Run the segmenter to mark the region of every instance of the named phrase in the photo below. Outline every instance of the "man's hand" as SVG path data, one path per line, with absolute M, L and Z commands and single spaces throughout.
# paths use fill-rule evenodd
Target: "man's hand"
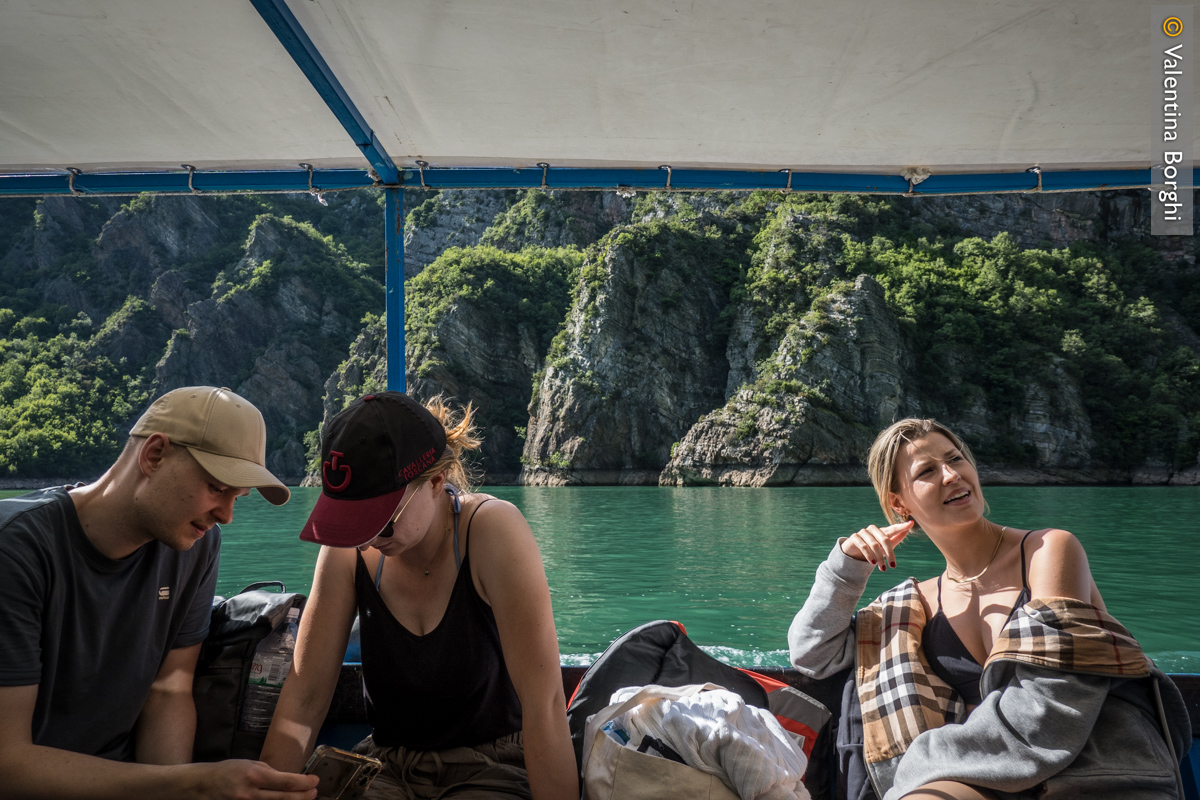
M 315 800 L 319 778 L 315 775 L 304 775 L 277 771 L 263 762 L 243 760 L 230 760 L 216 763 L 190 765 L 201 772 L 201 778 L 194 794 L 197 798 L 210 798 L 224 800 Z
M 190 800 L 315 800 L 318 777 L 276 771 L 264 762 L 242 760 L 196 764 L 160 765 L 121 762 L 33 744 L 31 740 L 32 718 L 37 696 L 38 685 L 0 687 L 0 799 L 29 800 Z

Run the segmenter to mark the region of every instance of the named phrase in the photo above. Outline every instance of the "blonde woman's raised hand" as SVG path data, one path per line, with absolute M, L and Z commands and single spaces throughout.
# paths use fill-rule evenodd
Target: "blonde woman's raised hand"
M 868 561 L 883 571 L 896 566 L 894 548 L 913 530 L 915 523 L 912 519 L 904 522 L 881 528 L 875 525 L 870 525 L 844 540 L 841 544 L 842 551 L 848 556 L 857 560 Z

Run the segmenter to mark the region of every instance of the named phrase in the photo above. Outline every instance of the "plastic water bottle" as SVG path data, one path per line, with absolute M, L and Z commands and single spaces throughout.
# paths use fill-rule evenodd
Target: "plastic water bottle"
M 630 736 L 621 723 L 620 719 L 612 719 L 600 729 L 621 746 L 626 746 L 630 740 Z
M 298 633 L 299 608 L 294 606 L 287 612 L 287 618 L 268 636 L 261 641 L 256 650 L 250 673 L 239 727 L 244 731 L 265 733 L 268 729 L 285 679 L 290 669 Z

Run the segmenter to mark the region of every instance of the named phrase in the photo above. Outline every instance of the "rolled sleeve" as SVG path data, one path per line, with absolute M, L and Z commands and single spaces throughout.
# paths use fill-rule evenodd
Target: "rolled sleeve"
M 802 674 L 817 679 L 827 677 L 853 664 L 855 656 L 855 645 L 852 622 L 854 612 L 874 568 L 870 563 L 849 557 L 840 549 L 844 539 L 839 539 L 827 559 L 818 567 L 813 586 L 803 606 L 792 621 L 788 634 L 791 662 Z

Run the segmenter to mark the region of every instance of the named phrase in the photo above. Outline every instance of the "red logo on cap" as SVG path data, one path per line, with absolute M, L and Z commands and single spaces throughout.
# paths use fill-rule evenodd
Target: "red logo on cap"
M 329 491 L 337 493 L 343 491 L 348 487 L 351 477 L 351 469 L 349 465 L 343 464 L 339 464 L 338 459 L 345 454 L 335 451 L 331 451 L 332 461 L 325 461 L 322 466 L 322 474 L 326 487 Z M 334 484 L 329 477 L 327 472 L 332 469 L 334 471 L 340 471 L 344 473 L 344 478 L 340 484 Z
M 400 476 L 404 481 L 409 482 L 430 466 L 436 461 L 434 448 L 430 448 L 415 461 L 403 468 L 400 473 Z

